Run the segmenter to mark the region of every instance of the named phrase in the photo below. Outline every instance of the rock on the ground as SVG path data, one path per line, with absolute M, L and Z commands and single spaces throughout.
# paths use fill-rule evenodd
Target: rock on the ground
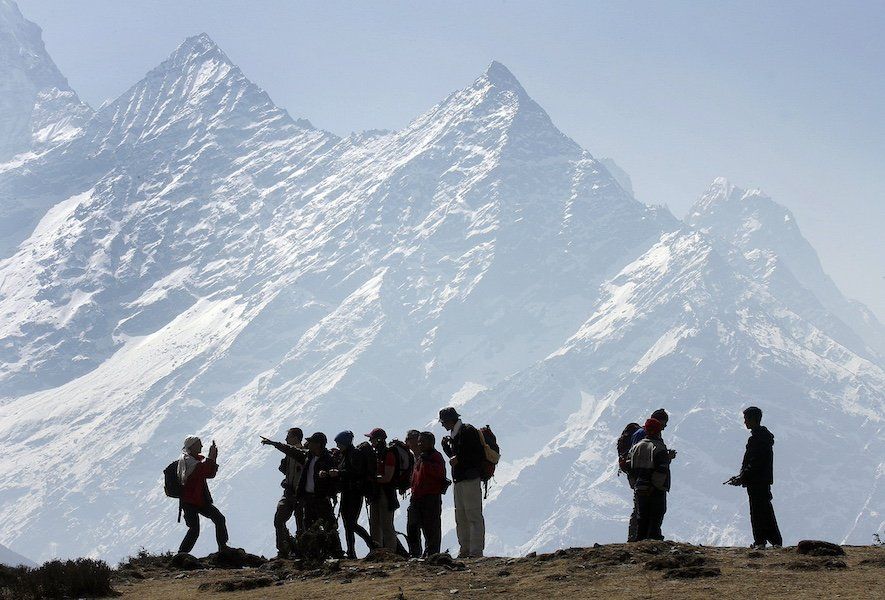
M 843 556 L 845 553 L 841 546 L 830 542 L 815 540 L 802 540 L 797 545 L 797 552 L 800 554 L 814 556 Z

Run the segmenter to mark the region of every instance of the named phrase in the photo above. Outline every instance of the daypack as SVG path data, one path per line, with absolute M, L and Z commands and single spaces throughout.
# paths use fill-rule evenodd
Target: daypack
M 641 426 L 636 423 L 629 423 L 624 429 L 617 441 L 617 454 L 618 458 L 619 472 L 629 473 L 628 454 L 632 446 L 632 438 L 634 434 Z
M 183 491 L 183 487 L 178 476 L 178 460 L 175 460 L 166 467 L 163 472 L 164 478 L 164 491 L 167 497 L 180 499 Z
M 392 482 L 399 493 L 403 494 L 410 489 L 415 460 L 413 454 L 405 444 L 399 440 L 392 440 L 389 444 L 388 448 L 394 452 L 395 460 L 395 470 Z
M 377 467 L 377 454 L 372 446 L 369 442 L 365 441 L 356 446 L 357 453 L 354 458 L 354 463 L 358 463 L 362 468 L 361 474 L 363 483 L 364 492 L 368 494 L 373 489 L 372 486 L 376 483 Z
M 652 440 L 645 438 L 633 446 L 628 453 L 628 465 L 631 471 L 635 473 L 644 470 L 649 470 L 654 469 L 654 454 L 655 446 Z
M 482 473 L 481 478 L 483 482 L 486 482 L 494 476 L 497 465 L 500 459 L 500 449 L 495 435 L 492 431 L 489 425 L 486 425 L 478 430 L 485 454 L 482 466 Z

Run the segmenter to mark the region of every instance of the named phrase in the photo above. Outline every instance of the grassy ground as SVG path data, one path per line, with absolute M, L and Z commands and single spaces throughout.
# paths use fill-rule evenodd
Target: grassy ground
M 435 565 L 419 562 L 392 562 L 341 561 L 310 571 L 299 570 L 295 564 L 275 560 L 257 569 L 169 572 L 145 570 L 117 581 L 116 587 L 124 599 L 159 600 L 225 598 L 238 599 L 266 599 L 335 598 L 409 600 L 465 598 L 532 599 L 536 598 L 677 599 L 685 600 L 718 598 L 741 599 L 885 599 L 885 547 L 845 547 L 845 557 L 814 557 L 799 555 L 794 547 L 760 552 L 734 548 L 709 548 L 667 543 L 645 542 L 560 551 L 551 554 L 522 558 L 488 558 Z

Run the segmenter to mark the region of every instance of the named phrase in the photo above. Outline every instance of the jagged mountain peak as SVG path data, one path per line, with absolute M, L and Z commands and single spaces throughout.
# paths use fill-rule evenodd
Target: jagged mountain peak
M 478 81 L 485 81 L 500 89 L 508 89 L 521 94 L 526 94 L 525 90 L 519 81 L 507 67 L 501 63 L 493 60 Z
M 79 133 L 81 126 L 91 114 L 91 109 L 78 98 L 45 49 L 40 28 L 23 16 L 15 2 L 8 0 L 0 0 L 0 162 L 17 154 L 31 150 L 39 150 L 51 144 L 69 139 Z

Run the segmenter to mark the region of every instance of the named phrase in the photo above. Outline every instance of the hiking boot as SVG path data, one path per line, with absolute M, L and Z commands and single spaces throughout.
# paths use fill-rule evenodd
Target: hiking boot
M 765 550 L 766 548 L 766 544 L 764 543 L 754 543 L 750 545 L 750 549 L 757 550 Z

